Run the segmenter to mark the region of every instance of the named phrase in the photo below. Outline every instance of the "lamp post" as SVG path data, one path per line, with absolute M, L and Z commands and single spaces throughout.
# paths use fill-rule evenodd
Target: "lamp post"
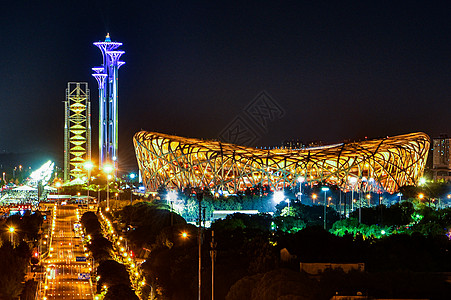
M 284 192 L 281 190 L 276 190 L 278 191 L 274 191 L 274 193 L 273 198 L 275 203 L 278 204 L 283 201 L 284 201 L 285 195 L 284 197 Z
M 97 188 L 98 195 L 97 204 L 97 211 L 99 209 L 100 201 L 100 185 L 98 185 Z
M 113 170 L 113 166 L 110 164 L 108 163 L 104 165 L 104 171 L 107 175 L 107 204 L 106 211 L 109 211 L 109 181 L 111 178 L 111 174 L 110 174 Z
M 58 181 L 55 183 L 55 187 L 57 188 L 58 198 L 57 202 L 59 199 L 59 189 L 60 189 L 62 185 L 60 181 Z
M 326 211 L 327 195 L 327 191 L 329 191 L 329 187 L 322 187 L 322 189 L 321 189 L 324 193 L 324 228 L 326 231 Z
M 87 171 L 87 207 L 88 209 L 89 201 L 89 196 L 90 198 L 89 190 L 89 186 L 91 174 L 91 171 L 94 165 L 93 164 L 91 161 L 87 161 L 84 163 L 84 167 Z
M 302 184 L 305 180 L 305 178 L 301 176 L 301 177 L 298 178 L 299 186 L 299 200 L 302 204 Z
M 13 246 L 14 247 L 13 241 L 14 242 L 13 236 L 15 229 L 15 228 L 11 226 L 9 227 L 10 237 L 10 242 Z
M 215 262 L 217 253 L 216 246 L 217 244 L 214 239 L 214 232 L 212 229 L 211 236 L 211 242 L 210 244 L 211 248 L 210 252 L 212 269 L 211 278 L 212 283 L 212 287 L 211 292 L 212 300 L 214 300 L 214 276 Z
M 196 192 L 196 197 L 198 201 L 199 214 L 198 235 L 198 300 L 201 300 L 201 294 L 202 278 L 201 273 L 202 275 L 202 262 L 201 257 L 202 257 L 201 253 L 202 237 L 202 222 L 201 203 L 203 199 L 203 191 L 199 189 Z
M 352 189 L 351 192 L 351 213 L 354 209 L 354 188 L 356 181 L 357 183 L 357 178 L 353 177 L 352 176 L 349 180 L 351 184 Z
M 132 173 L 129 175 L 130 179 L 130 205 L 133 205 L 133 195 L 132 182 L 135 178 L 137 176 L 133 173 Z

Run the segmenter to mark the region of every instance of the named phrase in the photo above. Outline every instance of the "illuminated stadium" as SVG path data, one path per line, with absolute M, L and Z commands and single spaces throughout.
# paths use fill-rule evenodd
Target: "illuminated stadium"
M 423 174 L 431 139 L 425 133 L 414 133 L 358 142 L 346 143 L 297 150 L 285 149 L 260 149 L 213 141 L 182 137 L 152 132 L 141 131 L 135 134 L 133 139 L 137 158 L 143 181 L 148 191 L 156 191 L 161 184 L 170 188 L 199 187 L 207 187 L 215 191 L 226 191 L 233 193 L 258 185 L 267 185 L 273 190 L 279 190 L 290 186 L 295 187 L 299 178 L 311 184 L 320 184 L 337 185 L 343 190 L 380 191 L 395 192 L 403 185 L 415 185 Z

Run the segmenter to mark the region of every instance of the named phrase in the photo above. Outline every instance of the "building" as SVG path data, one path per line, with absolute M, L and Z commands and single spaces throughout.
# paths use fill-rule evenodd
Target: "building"
M 451 161 L 450 157 L 451 153 L 450 148 L 450 138 L 446 135 L 441 135 L 437 138 L 433 138 L 433 142 L 432 149 L 433 154 L 432 171 L 434 180 L 442 180 L 451 181 Z
M 282 148 L 291 149 L 300 149 L 305 148 L 305 145 L 302 141 L 298 140 L 287 140 L 282 143 Z
M 118 156 L 118 70 L 125 62 L 119 60 L 124 51 L 115 50 L 123 44 L 119 42 L 112 42 L 108 33 L 104 42 L 96 42 L 93 44 L 101 50 L 103 59 L 102 66 L 91 68 L 95 73 L 91 75 L 96 78 L 99 89 L 99 169 L 102 169 L 105 163 L 112 164 L 115 171 L 117 170 Z
M 81 179 L 86 176 L 86 171 L 83 167 L 84 163 L 91 160 L 91 111 L 90 94 L 87 83 L 83 82 L 69 82 L 66 89 L 65 112 L 64 143 L 64 181 L 77 179 Z
M 143 181 L 148 191 L 156 191 L 161 184 L 170 188 L 205 187 L 215 191 L 227 191 L 232 194 L 250 187 L 267 185 L 273 190 L 281 190 L 287 186 L 295 187 L 299 184 L 298 179 L 302 178 L 304 182 L 337 185 L 343 190 L 354 190 L 378 192 L 385 191 L 393 193 L 402 186 L 416 184 L 423 174 L 430 143 L 429 137 L 423 133 L 415 133 L 359 142 L 347 143 L 297 150 L 285 149 L 259 149 L 214 141 L 208 141 L 150 132 L 142 131 L 135 134 L 133 141 L 139 166 Z

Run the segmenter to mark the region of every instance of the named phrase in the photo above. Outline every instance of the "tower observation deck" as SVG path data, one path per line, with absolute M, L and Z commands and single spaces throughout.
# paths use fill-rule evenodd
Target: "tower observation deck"
M 118 69 L 126 62 L 120 61 L 120 56 L 126 52 L 117 49 L 123 44 L 119 42 L 112 42 L 108 33 L 104 42 L 97 42 L 92 43 L 99 48 L 102 54 L 103 61 L 101 66 L 92 68 L 94 72 L 92 75 L 97 81 L 99 89 L 99 169 L 102 169 L 105 163 L 111 163 L 116 171 L 117 170 L 118 152 Z

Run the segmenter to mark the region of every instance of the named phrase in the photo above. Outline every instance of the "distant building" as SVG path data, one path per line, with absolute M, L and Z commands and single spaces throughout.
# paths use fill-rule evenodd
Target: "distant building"
M 301 149 L 305 148 L 305 146 L 303 142 L 299 140 L 287 140 L 282 143 L 282 147 L 286 149 Z
M 319 147 L 323 146 L 323 142 L 321 141 L 312 141 L 308 143 L 307 146 L 309 148 L 315 147 Z
M 432 171 L 434 180 L 442 180 L 451 181 L 451 161 L 450 156 L 451 152 L 450 149 L 451 139 L 446 135 L 441 135 L 437 138 L 433 138 L 432 148 L 433 156 Z

